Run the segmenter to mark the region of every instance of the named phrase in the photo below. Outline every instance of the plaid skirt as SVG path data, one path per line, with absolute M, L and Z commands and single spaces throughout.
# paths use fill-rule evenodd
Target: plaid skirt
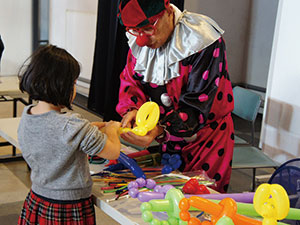
M 96 225 L 95 216 L 95 211 L 93 203 L 91 197 L 86 199 L 82 199 L 73 201 L 64 201 L 49 199 L 38 195 L 31 191 L 30 191 L 26 198 L 24 202 L 22 211 L 18 221 L 18 225 L 34 225 L 32 224 L 41 225 Z

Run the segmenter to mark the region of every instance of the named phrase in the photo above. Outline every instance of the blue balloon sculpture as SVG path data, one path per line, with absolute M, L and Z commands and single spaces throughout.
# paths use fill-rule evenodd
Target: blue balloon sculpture
M 142 177 L 142 178 L 146 179 L 146 177 L 144 173 L 140 167 L 138 165 L 136 161 L 132 159 L 122 152 L 121 152 L 119 157 L 118 160 L 121 163 L 127 168 L 130 169 L 133 174 L 138 178 Z

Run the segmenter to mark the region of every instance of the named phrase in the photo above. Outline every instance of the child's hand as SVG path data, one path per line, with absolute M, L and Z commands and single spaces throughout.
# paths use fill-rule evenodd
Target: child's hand
M 103 132 L 104 132 L 106 124 L 106 122 L 91 122 L 91 125 L 93 125 L 97 127 L 98 127 L 98 129 L 102 131 Z
M 98 155 L 100 157 L 108 159 L 116 159 L 119 157 L 121 146 L 119 136 L 119 132 L 121 124 L 122 123 L 114 121 L 110 121 L 105 123 L 105 127 L 104 128 L 101 128 L 101 131 L 107 135 L 107 139 L 105 145 L 103 149 Z M 102 131 L 102 129 L 104 129 L 104 131 Z
M 119 131 L 120 127 L 121 127 L 121 123 L 120 122 L 112 121 L 108 121 L 110 122 L 106 122 L 105 126 L 105 130 L 109 130 L 107 129 L 111 130 L 111 129 Z

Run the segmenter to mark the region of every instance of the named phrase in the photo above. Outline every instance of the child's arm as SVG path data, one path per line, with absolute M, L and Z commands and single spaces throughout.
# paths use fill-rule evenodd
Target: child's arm
M 91 126 L 92 125 L 96 126 L 99 130 L 104 131 L 106 123 L 107 122 L 102 122 L 94 121 L 96 122 L 91 122 Z
M 119 157 L 121 146 L 119 136 L 119 131 L 121 123 L 120 122 L 110 121 L 106 123 L 105 124 L 105 129 L 101 129 L 101 131 L 107 135 L 107 138 L 106 143 L 103 149 L 97 156 L 107 159 L 112 160 L 112 159 L 116 159 Z

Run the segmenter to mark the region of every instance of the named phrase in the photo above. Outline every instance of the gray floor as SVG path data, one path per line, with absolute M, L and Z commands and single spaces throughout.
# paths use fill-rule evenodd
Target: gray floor
M 1 176 L 0 191 L 0 225 L 7 225 L 16 224 L 24 199 L 30 187 L 30 174 L 24 161 L 17 162 L 0 163 L 0 172 Z M 251 177 L 252 173 L 251 170 L 233 170 L 232 173 L 231 180 L 228 192 L 240 192 L 251 191 Z M 237 135 L 246 140 L 250 140 L 250 125 L 245 123 L 237 118 L 234 118 L 235 127 Z M 99 209 L 97 209 L 97 224 L 106 224 L 113 225 L 117 223 Z M 12 103 L 3 103 L 2 101 L 0 109 L 0 118 L 11 117 L 12 115 Z M 102 119 L 86 111 L 79 107 L 74 106 L 74 111 L 81 114 L 90 121 L 98 121 Z M 260 122 L 261 118 L 258 118 L 255 135 L 256 139 L 256 145 L 257 145 L 260 132 Z M 11 153 L 11 147 L 1 147 L 0 155 Z M 261 169 L 256 172 L 259 174 L 269 174 L 274 171 L 271 169 Z M 18 116 L 20 116 L 23 108 L 22 104 L 18 102 Z

